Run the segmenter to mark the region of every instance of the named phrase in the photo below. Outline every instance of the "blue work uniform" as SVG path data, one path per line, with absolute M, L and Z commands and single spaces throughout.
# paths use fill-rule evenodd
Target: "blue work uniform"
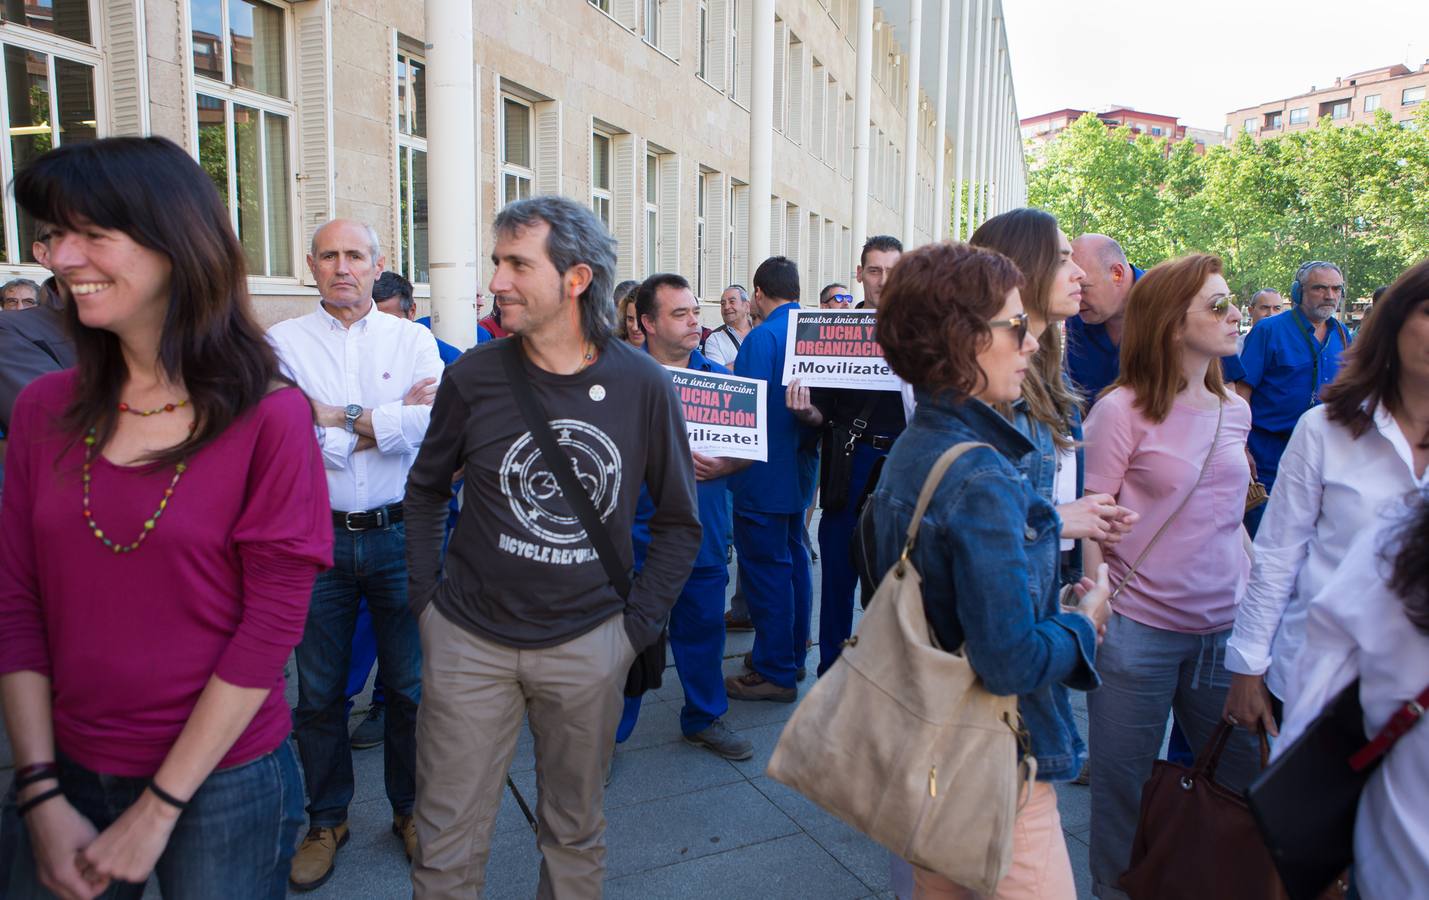
M 837 660 L 844 642 L 851 636 L 855 590 L 858 585 L 858 573 L 854 567 L 850 547 L 856 524 L 857 506 L 867 487 L 873 469 L 887 453 L 906 426 L 901 392 L 891 391 L 813 389 L 811 399 L 826 419 L 826 427 L 837 425 L 847 429 L 867 408 L 866 426 L 849 453 L 847 501 L 835 509 L 828 504 L 829 488 L 823 491 L 823 509 L 818 530 L 821 568 L 819 651 L 818 674 L 822 675 Z M 830 455 L 844 453 L 844 448 L 827 439 L 821 464 L 828 473 L 834 462 Z
M 801 424 L 787 408 L 782 378 L 786 354 L 788 316 L 799 304 L 791 301 L 776 308 L 745 338 L 735 364 L 735 375 L 764 380 L 768 385 L 766 401 L 768 461 L 753 463 L 732 477 L 734 496 L 734 544 L 739 555 L 742 585 L 756 632 L 752 668 L 766 680 L 781 687 L 795 688 L 795 671 L 803 666 L 810 629 L 812 589 L 809 554 L 803 539 L 803 514 L 812 502 L 817 465 L 817 431 Z
M 729 709 L 722 671 L 725 642 L 724 614 L 728 577 L 726 551 L 731 525 L 728 497 L 730 476 L 696 482 L 696 492 L 702 533 L 701 544 L 690 575 L 669 615 L 669 644 L 686 698 L 680 716 L 682 734 L 691 735 L 706 729 Z M 650 539 L 649 522 L 655 511 L 654 502 L 642 486 L 633 529 L 633 541 L 636 572 L 642 567 Z M 641 697 L 626 698 L 616 742 L 624 741 L 635 727 L 641 704 Z M 692 351 L 687 369 L 730 375 L 729 369 L 710 361 L 697 349 Z
M 1313 326 L 1298 305 L 1287 313 L 1262 320 L 1247 334 L 1240 359 L 1244 372 L 1244 383 L 1251 388 L 1252 429 L 1247 442 L 1257 466 L 1258 479 L 1272 491 L 1280 458 L 1300 417 L 1319 402 L 1323 388 L 1334 380 L 1342 365 L 1342 356 L 1351 341 L 1347 329 L 1336 319 L 1330 318 L 1324 341 L 1316 339 Z

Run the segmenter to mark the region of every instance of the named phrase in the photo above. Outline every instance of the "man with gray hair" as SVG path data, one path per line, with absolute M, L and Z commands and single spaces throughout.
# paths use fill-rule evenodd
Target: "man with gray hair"
M 615 242 L 590 209 L 566 198 L 545 196 L 510 203 L 496 216 L 490 290 L 510 337 L 480 345 L 449 367 L 437 394 L 428 435 L 409 477 L 406 504 L 410 590 L 422 637 L 424 694 L 418 718 L 418 850 L 411 875 L 416 898 L 480 896 L 503 786 L 524 716 L 534 737 L 541 866 L 537 897 L 599 897 L 605 868 L 604 778 L 622 708 L 622 690 L 636 653 L 655 644 L 695 560 L 702 539 L 695 498 L 695 475 L 681 407 L 668 372 L 649 356 L 612 337 Z M 650 543 L 638 576 L 613 579 L 596 549 L 604 538 L 624 574 L 633 568 L 632 524 L 643 484 L 653 506 Z M 551 430 L 552 459 L 540 448 L 544 437 L 528 428 L 507 367 L 528 386 Z M 562 488 L 568 471 L 602 520 L 604 535 L 587 534 L 578 504 Z M 452 477 L 465 471 L 462 511 L 443 558 L 442 546 Z
M 426 432 L 442 364 L 432 332 L 411 321 L 379 312 L 373 299 L 373 284 L 385 264 L 375 232 L 366 223 L 338 218 L 316 229 L 307 261 L 321 299 L 310 314 L 275 324 L 267 333 L 286 372 L 311 399 L 333 512 L 334 568 L 320 575 L 314 587 L 303 637 L 296 650 L 299 694 L 293 722 L 308 790 L 309 830 L 294 858 L 289 881 L 300 891 L 317 887 L 333 873 L 337 850 L 348 838 L 347 811 L 355 790 L 346 712 L 347 682 L 359 600 L 364 597 L 373 623 L 386 702 L 384 729 L 385 784 L 393 815 L 392 828 L 412 856 L 417 842 L 411 814 L 415 796 L 415 717 L 421 697 L 421 654 L 416 622 L 409 608 L 402 504 L 408 472 Z
M 720 299 L 720 311 L 723 324 L 711 332 L 704 342 L 702 353 L 712 362 L 732 369 L 741 344 L 753 326 L 749 296 L 745 288 L 738 284 L 731 284 L 722 293 Z
M 7 311 L 16 311 L 36 308 L 39 304 L 40 287 L 36 282 L 25 278 L 15 278 L 0 286 L 0 309 Z

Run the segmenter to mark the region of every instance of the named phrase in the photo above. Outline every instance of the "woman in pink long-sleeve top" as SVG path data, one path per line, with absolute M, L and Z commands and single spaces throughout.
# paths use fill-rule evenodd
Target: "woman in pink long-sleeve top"
M 57 277 L 79 360 L 76 368 L 42 377 L 21 393 L 14 410 L 0 523 L 0 692 L 16 766 L 14 791 L 22 828 L 8 892 L 13 897 L 139 896 L 152 871 L 166 897 L 282 897 L 303 808 L 303 788 L 283 688 L 283 664 L 302 634 L 312 582 L 332 562 L 328 498 L 308 400 L 280 376 L 276 359 L 250 314 L 242 249 L 211 181 L 187 153 L 164 139 L 119 138 L 64 146 L 37 159 L 14 182 L 18 204 L 49 227 L 49 264 Z

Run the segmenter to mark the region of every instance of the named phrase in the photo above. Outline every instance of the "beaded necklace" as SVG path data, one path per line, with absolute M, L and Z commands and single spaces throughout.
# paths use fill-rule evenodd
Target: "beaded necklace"
M 146 519 L 137 538 L 129 544 L 119 544 L 106 535 L 93 518 L 91 507 L 91 470 L 96 455 L 97 431 L 91 427 L 83 440 L 85 447 L 85 456 L 82 471 L 82 515 L 93 536 L 116 554 L 128 553 L 136 550 L 156 527 L 178 482 L 187 468 L 186 459 L 177 463 L 173 477 L 166 488 L 155 512 Z M 169 404 L 150 410 L 137 410 L 122 402 L 118 404 L 119 411 L 147 417 L 155 414 L 174 411 L 188 404 L 187 399 L 175 404 Z M 195 427 L 191 423 L 190 432 Z

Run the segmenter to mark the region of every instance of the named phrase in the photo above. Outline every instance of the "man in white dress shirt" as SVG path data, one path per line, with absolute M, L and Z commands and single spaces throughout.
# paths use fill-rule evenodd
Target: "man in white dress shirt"
M 442 363 L 432 333 L 421 325 L 378 311 L 371 290 L 385 263 L 375 232 L 363 222 L 335 219 L 316 230 L 307 262 L 322 297 L 318 308 L 307 315 L 275 324 L 268 333 L 286 371 L 311 399 L 326 471 L 334 522 L 334 566 L 315 583 L 304 636 L 296 651 L 299 693 L 294 726 L 307 784 L 309 829 L 292 863 L 291 884 L 299 890 L 313 889 L 332 876 L 337 849 L 348 839 L 347 809 L 355 790 L 345 711 L 345 691 L 359 597 L 366 597 L 377 638 L 378 658 L 387 697 L 384 747 L 386 788 L 393 812 L 393 828 L 411 856 L 416 844 L 411 812 L 415 795 L 415 716 L 420 697 L 421 652 L 416 622 L 409 609 L 402 505 L 407 475 L 425 435 Z

